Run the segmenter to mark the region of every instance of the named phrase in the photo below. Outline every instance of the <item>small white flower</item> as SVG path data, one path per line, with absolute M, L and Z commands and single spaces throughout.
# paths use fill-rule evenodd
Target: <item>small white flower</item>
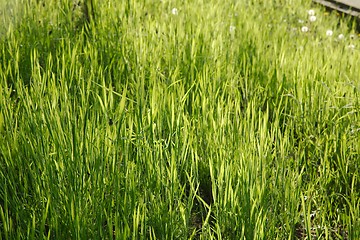
M 326 36 L 330 37 L 331 36 L 333 35 L 333 31 L 331 30 L 327 30 L 326 32 Z
M 306 26 L 303 26 L 301 29 L 302 32 L 308 32 L 309 30 L 310 29 Z
M 339 40 L 343 40 L 345 38 L 344 34 L 339 34 L 338 37 Z
M 232 25 L 231 25 L 229 29 L 230 33 L 234 33 L 236 29 L 236 27 Z
M 311 15 L 309 18 L 310 22 L 315 22 L 317 18 L 315 17 L 317 16 Z
M 347 47 L 350 49 L 355 49 L 355 45 L 353 44 L 351 44 Z
M 171 11 L 173 15 L 178 15 L 178 9 L 177 8 L 173 8 Z
M 304 22 L 304 20 L 300 19 L 299 18 L 298 23 L 303 24 Z
M 308 15 L 310 16 L 314 16 L 315 15 L 315 11 L 313 9 L 309 9 L 311 10 L 308 10 Z

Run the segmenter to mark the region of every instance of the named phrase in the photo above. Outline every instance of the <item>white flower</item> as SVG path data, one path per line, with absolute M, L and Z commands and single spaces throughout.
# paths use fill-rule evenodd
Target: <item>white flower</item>
M 326 32 L 326 36 L 330 37 L 331 36 L 333 35 L 333 31 L 331 30 L 327 30 Z
M 315 17 L 317 16 L 311 15 L 309 18 L 309 19 L 311 22 L 315 22 L 317 18 Z
M 303 26 L 301 29 L 302 32 L 308 32 L 309 30 L 310 29 L 306 26 Z
M 353 49 L 355 49 L 355 45 L 354 44 L 350 44 L 348 47 L 348 48 Z
M 338 37 L 339 40 L 343 40 L 345 38 L 344 34 L 339 34 Z
M 314 16 L 315 15 L 315 11 L 313 9 L 309 9 L 311 10 L 308 10 L 308 15 L 310 16 Z
M 234 33 L 236 29 L 236 27 L 232 25 L 231 25 L 229 29 L 230 33 Z
M 173 15 L 178 15 L 178 9 L 177 8 L 173 8 L 171 11 Z
M 298 23 L 302 24 L 303 22 L 304 24 L 304 20 L 300 19 L 299 18 Z

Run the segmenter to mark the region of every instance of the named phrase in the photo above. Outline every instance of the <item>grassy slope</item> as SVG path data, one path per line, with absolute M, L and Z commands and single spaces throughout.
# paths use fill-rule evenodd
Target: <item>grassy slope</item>
M 97 23 L 86 33 L 79 28 L 79 21 L 71 15 L 71 4 L 54 3 L 25 10 L 23 17 L 1 41 L 0 52 L 0 237 L 5 239 L 49 237 L 53 239 L 126 239 L 184 239 L 188 238 L 209 239 L 287 239 L 308 237 L 356 239 L 360 237 L 359 162 L 360 141 L 359 97 L 359 41 L 356 36 L 351 38 L 347 20 L 338 21 L 337 15 L 323 15 L 323 9 L 316 7 L 317 19 L 315 23 L 298 23 L 299 18 L 306 20 L 310 1 L 198 1 L 129 1 L 116 4 L 111 1 L 97 1 Z M 327 28 L 334 31 L 333 37 L 325 37 Z M 299 29 L 306 24 L 311 32 L 304 33 Z M 345 34 L 345 40 L 336 39 L 339 33 Z M 171 14 L 174 7 L 178 9 L 178 15 Z M 236 31 L 230 32 L 230 26 L 234 26 Z

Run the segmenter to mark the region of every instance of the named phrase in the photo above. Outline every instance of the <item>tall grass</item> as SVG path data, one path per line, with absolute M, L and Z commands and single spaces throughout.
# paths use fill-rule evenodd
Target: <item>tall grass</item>
M 95 1 L 95 21 L 82 25 L 72 9 L 72 1 L 22 2 L 21 16 L 7 25 L 0 40 L 0 239 L 317 239 L 358 239 L 360 235 L 359 164 L 360 136 L 358 62 L 360 44 L 349 19 L 326 13 L 323 8 L 315 7 L 318 21 L 299 23 L 299 19 L 306 20 L 311 1 L 130 1 Z M 334 30 L 334 36 L 326 37 L 326 29 Z M 310 32 L 301 32 L 304 23 L 310 27 Z M 341 32 L 346 39 L 336 39 Z

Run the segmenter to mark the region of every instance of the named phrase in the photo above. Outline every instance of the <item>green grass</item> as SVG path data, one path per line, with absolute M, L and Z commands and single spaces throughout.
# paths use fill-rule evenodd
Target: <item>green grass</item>
M 88 25 L 72 9 L 72 2 L 49 0 L 45 4 L 19 0 L 10 8 L 17 11 L 13 15 L 1 8 L 0 54 L 0 239 L 360 239 L 360 140 L 360 92 L 358 60 L 360 56 L 360 42 L 351 20 L 312 5 L 310 0 L 244 1 L 194 1 L 162 0 L 95 1 L 95 21 Z M 307 11 L 310 7 L 316 10 L 317 22 L 309 22 Z M 334 32 L 333 36 L 325 36 L 328 28 Z M 305 25 L 311 30 L 305 33 L 300 30 Z M 345 39 L 338 39 L 338 34 L 344 34 Z M 177 14 L 172 14 L 173 8 L 177 8 Z

